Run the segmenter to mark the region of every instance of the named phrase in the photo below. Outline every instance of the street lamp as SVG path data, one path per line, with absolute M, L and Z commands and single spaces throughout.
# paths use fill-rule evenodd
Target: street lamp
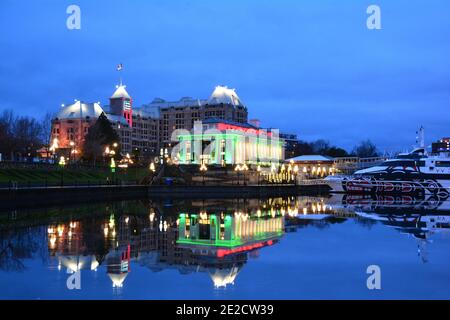
M 200 167 L 200 170 L 202 174 L 203 185 L 205 185 L 205 174 L 208 169 L 205 163 L 203 161 Z
M 149 165 L 150 172 L 151 170 L 154 174 L 156 170 L 154 162 L 151 162 L 150 167 Z
M 260 185 L 260 180 L 261 170 L 261 166 L 259 165 L 258 164 L 257 169 L 258 181 L 258 185 Z
M 297 178 L 299 170 L 299 169 L 298 165 L 295 165 L 294 168 L 294 173 L 295 185 L 297 185 Z
M 249 169 L 247 165 L 245 163 L 242 165 L 242 169 L 244 172 L 244 185 L 247 185 L 246 177 L 246 173 Z
M 61 165 L 61 187 L 65 186 L 64 185 L 64 167 L 66 164 L 65 157 L 63 156 L 61 156 L 59 162 L 60 167 Z
M 71 149 L 70 151 L 69 162 L 72 162 L 73 158 L 72 160 L 72 154 L 74 153 L 74 149 L 75 143 L 74 141 L 70 141 L 70 144 L 69 142 Z
M 238 181 L 238 185 L 240 185 L 240 176 L 239 174 L 241 170 L 242 170 L 240 165 L 238 164 L 237 164 L 234 170 L 236 171 L 234 172 L 237 172 Z

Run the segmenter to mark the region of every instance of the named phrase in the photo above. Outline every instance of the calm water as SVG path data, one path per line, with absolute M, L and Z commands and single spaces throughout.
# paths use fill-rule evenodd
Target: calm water
M 450 298 L 450 204 L 436 199 L 390 198 L 369 199 L 334 196 L 329 198 L 298 197 L 268 199 L 157 201 L 148 200 L 104 203 L 71 207 L 5 212 L 0 215 L 0 299 L 323 299 L 356 298 L 360 299 L 403 298 Z M 367 268 L 372 265 L 380 266 L 381 273 L 381 290 L 368 290 L 367 285 Z

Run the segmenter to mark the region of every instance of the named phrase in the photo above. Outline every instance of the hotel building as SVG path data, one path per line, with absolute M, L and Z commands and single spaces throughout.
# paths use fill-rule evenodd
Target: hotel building
M 274 161 L 278 162 L 284 158 L 283 146 L 276 141 L 274 132 L 260 129 L 257 121 L 248 122 L 248 111 L 234 90 L 223 86 L 216 87 L 208 99 L 197 99 L 186 97 L 174 102 L 170 102 L 157 98 L 150 103 L 137 108 L 133 108 L 133 102 L 124 85 L 119 85 L 110 98 L 110 104 L 102 108 L 99 103 L 85 103 L 78 101 L 70 105 L 64 105 L 52 121 L 52 129 L 51 138 L 53 151 L 57 149 L 79 154 L 89 129 L 96 121 L 99 116 L 104 113 L 120 136 L 122 153 L 132 153 L 142 158 L 149 159 L 160 154 L 161 148 L 171 150 L 175 144 L 182 142 L 180 164 L 200 163 L 200 155 L 210 163 L 217 164 L 252 163 L 270 163 Z M 199 121 L 203 123 L 206 131 L 219 130 L 221 134 L 209 134 L 199 137 L 194 135 L 190 137 L 178 135 L 178 130 L 192 131 Z M 195 153 L 193 146 L 198 142 L 203 146 L 214 141 L 218 142 L 210 155 Z
M 442 152 L 450 152 L 450 138 L 442 138 L 442 139 L 436 142 L 432 143 L 432 153 L 434 154 L 438 154 Z

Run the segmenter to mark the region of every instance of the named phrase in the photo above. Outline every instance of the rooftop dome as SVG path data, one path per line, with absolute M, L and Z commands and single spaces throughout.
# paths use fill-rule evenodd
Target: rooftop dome
M 61 119 L 80 119 L 88 117 L 93 118 L 98 118 L 104 111 L 101 106 L 97 103 L 85 103 L 80 101 L 76 101 L 75 103 L 71 105 L 65 106 L 60 110 L 56 116 L 56 118 Z
M 121 86 L 117 86 L 117 88 L 113 95 L 112 94 L 111 99 L 120 98 L 132 99 L 128 93 L 125 88 L 127 87 L 124 85 L 119 85 Z
M 234 106 L 243 106 L 243 104 L 239 98 L 235 91 L 235 89 L 229 89 L 228 87 L 224 86 L 217 86 L 213 92 L 208 102 L 210 104 L 230 104 Z

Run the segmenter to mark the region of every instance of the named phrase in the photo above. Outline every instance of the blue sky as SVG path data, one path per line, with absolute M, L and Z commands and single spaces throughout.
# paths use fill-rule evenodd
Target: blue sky
M 407 1 L 357 0 L 334 1 L 330 0 L 301 1 L 297 0 L 190 0 L 133 0 L 127 1 L 105 0 L 0 0 L 0 110 L 12 108 L 20 114 L 40 117 L 47 111 L 56 112 L 61 104 L 78 99 L 106 104 L 119 78 L 115 68 L 118 63 L 124 63 L 124 80 L 136 106 L 149 102 L 156 96 L 172 101 L 184 96 L 207 98 L 217 84 L 234 87 L 249 109 L 251 118 L 259 118 L 264 126 L 279 128 L 284 131 L 298 133 L 300 138 L 307 140 L 323 138 L 349 149 L 362 139 L 370 138 L 383 150 L 408 150 L 414 142 L 417 126 L 425 125 L 427 142 L 449 135 L 450 69 L 450 2 L 446 0 L 411 0 Z M 382 30 L 367 30 L 366 25 L 366 9 L 371 4 L 380 5 L 382 12 Z M 81 30 L 67 30 L 66 25 L 66 7 L 75 3 L 81 7 Z

